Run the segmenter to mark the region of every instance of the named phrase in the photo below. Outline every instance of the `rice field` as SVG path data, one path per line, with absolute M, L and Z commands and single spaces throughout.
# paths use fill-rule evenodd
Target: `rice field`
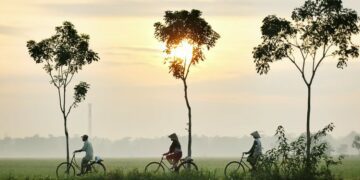
M 65 160 L 63 159 L 8 159 L 4 158 L 0 160 L 0 179 L 55 179 L 56 177 L 55 170 L 58 164 Z M 143 172 L 146 164 L 150 162 L 159 160 L 159 158 L 105 158 L 104 164 L 105 164 L 108 172 L 113 172 L 120 171 L 125 173 L 133 171 L 137 169 L 139 172 Z M 236 160 L 238 158 L 194 158 L 195 162 L 202 171 L 207 172 L 211 172 L 213 179 L 224 179 L 223 172 L 225 166 L 228 162 L 232 160 Z M 347 156 L 343 161 L 341 165 L 336 166 L 332 171 L 345 179 L 360 179 L 360 156 Z

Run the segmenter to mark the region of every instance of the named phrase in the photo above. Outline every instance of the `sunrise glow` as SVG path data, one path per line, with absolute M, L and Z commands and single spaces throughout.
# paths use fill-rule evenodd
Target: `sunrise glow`
M 183 60 L 187 64 L 189 64 L 191 61 L 193 53 L 193 45 L 192 45 L 187 41 L 189 40 L 182 40 L 176 48 L 172 49 L 170 54 L 166 54 L 165 57 L 169 58 L 179 58 Z M 165 45 L 164 48 L 165 50 Z

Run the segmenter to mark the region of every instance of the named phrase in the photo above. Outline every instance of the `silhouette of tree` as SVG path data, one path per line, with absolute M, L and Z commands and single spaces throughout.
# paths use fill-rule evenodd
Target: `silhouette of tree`
M 58 94 L 60 109 L 63 116 L 66 141 L 66 156 L 68 164 L 69 162 L 69 141 L 67 124 L 68 122 L 68 117 L 72 109 L 77 107 L 79 103 L 84 100 L 90 85 L 85 82 L 81 82 L 74 87 L 74 101 L 70 104 L 66 104 L 66 95 L 67 89 L 75 74 L 85 65 L 99 60 L 98 54 L 89 48 L 89 35 L 83 34 L 79 35 L 72 23 L 68 22 L 64 22 L 63 25 L 55 28 L 56 34 L 39 42 L 32 40 L 28 41 L 27 44 L 28 51 L 30 55 L 37 64 L 43 64 L 44 69 L 51 79 L 50 83 L 56 87 Z
M 358 150 L 360 155 L 360 135 L 356 135 L 354 138 L 352 145 L 352 147 Z
M 309 162 L 310 148 L 311 143 L 310 132 L 311 93 L 311 87 L 317 71 L 323 60 L 329 57 L 333 57 L 338 59 L 337 68 L 342 68 L 346 67 L 349 58 L 354 58 L 359 56 L 359 47 L 352 42 L 352 36 L 359 33 L 358 20 L 358 15 L 354 10 L 343 8 L 341 0 L 306 0 L 303 6 L 294 9 L 291 16 L 292 20 L 291 22 L 282 18 L 272 15 L 265 17 L 261 28 L 262 36 L 262 43 L 253 49 L 253 56 L 257 73 L 262 74 L 266 74 L 270 69 L 270 63 L 284 59 L 288 59 L 296 67 L 307 87 L 308 96 L 307 105 L 307 112 L 306 131 L 307 143 L 306 150 L 307 162 Z
M 188 110 L 188 156 L 191 156 L 192 132 L 191 109 L 188 97 L 187 88 L 188 90 L 187 79 L 191 66 L 205 60 L 205 56 L 202 49 L 206 48 L 209 49 L 215 46 L 216 41 L 220 38 L 220 35 L 212 29 L 210 25 L 201 17 L 201 11 L 197 10 L 191 10 L 191 12 L 184 10 L 180 11 L 166 11 L 164 17 L 165 24 L 158 22 L 154 23 L 155 31 L 155 38 L 166 44 L 166 49 L 163 51 L 167 54 L 170 55 L 174 49 L 178 47 L 183 41 L 186 41 L 192 45 L 192 56 L 190 60 L 182 57 L 169 56 L 165 58 L 165 63 L 169 64 L 169 73 L 172 73 L 175 78 L 182 80 L 184 87 L 185 99 Z

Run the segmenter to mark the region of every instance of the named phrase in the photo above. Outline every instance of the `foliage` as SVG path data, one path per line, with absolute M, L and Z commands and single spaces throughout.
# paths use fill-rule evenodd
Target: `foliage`
M 74 97 L 75 101 L 74 102 L 75 106 L 83 100 L 85 100 L 85 96 L 88 90 L 90 85 L 85 82 L 80 82 L 79 84 L 75 86 L 74 91 L 75 89 L 74 93 Z
M 165 53 L 170 54 L 172 50 L 178 46 L 183 40 L 189 41 L 189 43 L 193 46 L 191 63 L 186 64 L 183 59 L 179 58 L 174 58 L 170 57 L 165 59 L 165 63 L 168 62 L 169 64 L 169 70 L 175 78 L 186 79 L 187 75 L 188 75 L 190 66 L 199 63 L 200 59 L 202 62 L 205 58 L 203 51 L 203 47 L 205 47 L 209 50 L 210 48 L 214 47 L 216 42 L 220 37 L 220 35 L 212 29 L 212 28 L 201 16 L 201 11 L 192 9 L 190 12 L 185 10 L 179 11 L 166 11 L 164 18 L 165 23 L 158 22 L 154 23 L 155 31 L 154 35 L 159 41 L 164 42 L 166 46 Z
M 356 135 L 354 138 L 352 145 L 352 147 L 357 149 L 359 152 L 360 154 L 360 135 Z
M 273 15 L 265 17 L 261 28 L 263 43 L 254 48 L 253 55 L 256 65 L 256 69 L 259 74 L 266 74 L 270 69 L 269 63 L 286 58 L 295 64 L 300 72 L 305 73 L 304 68 L 305 64 L 300 65 L 295 62 L 294 51 L 298 50 L 302 56 L 303 62 L 307 59 L 312 62 L 312 72 L 316 70 L 324 58 L 330 56 L 338 57 L 337 67 L 342 68 L 347 65 L 347 61 L 350 57 L 354 58 L 359 56 L 359 46 L 352 43 L 352 36 L 359 33 L 359 28 L 357 24 L 359 19 L 357 14 L 354 10 L 343 8 L 341 0 L 307 0 L 303 6 L 295 9 L 292 13 L 292 22 L 286 20 Z M 308 83 L 312 82 L 314 72 L 311 79 Z
M 60 88 L 66 89 L 66 88 L 72 80 L 73 76 L 85 65 L 99 60 L 98 54 L 89 48 L 89 35 L 83 34 L 79 34 L 72 23 L 65 21 L 63 25 L 55 28 L 56 34 L 39 42 L 33 40 L 27 41 L 27 47 L 30 55 L 37 64 L 42 63 L 44 69 L 49 75 L 51 79 L 51 83 L 58 89 L 61 111 L 67 116 L 69 114 L 72 107 L 76 107 L 78 103 L 85 99 L 85 96 L 89 87 L 88 83 L 80 82 L 75 88 L 74 101 L 68 109 L 66 115 L 65 101 L 61 97 L 62 95 L 65 100 L 65 92 L 61 93 Z
M 329 144 L 325 141 L 323 139 L 327 134 L 333 130 L 334 126 L 332 123 L 311 136 L 312 144 L 310 158 L 310 171 L 307 171 L 306 166 L 306 139 L 303 134 L 299 138 L 292 142 L 287 139 L 284 128 L 280 125 L 275 133 L 278 138 L 278 145 L 277 147 L 267 151 L 262 157 L 255 173 L 254 172 L 255 179 L 271 178 L 276 179 L 335 179 L 336 177 L 331 171 L 330 167 L 341 163 L 343 156 L 339 156 L 337 160 L 328 154 Z

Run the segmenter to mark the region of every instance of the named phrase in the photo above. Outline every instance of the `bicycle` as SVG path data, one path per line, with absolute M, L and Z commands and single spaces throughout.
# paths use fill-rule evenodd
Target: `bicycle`
M 64 179 L 73 176 L 75 176 L 75 168 L 79 171 L 81 172 L 81 168 L 76 161 L 75 154 L 77 153 L 73 153 L 72 159 L 71 159 L 70 163 L 64 162 L 61 163 L 57 166 L 56 173 L 58 179 Z M 87 165 L 87 167 L 85 167 L 85 173 L 83 174 L 87 174 L 89 173 L 99 175 L 104 175 L 106 174 L 106 170 L 105 165 L 101 162 L 103 161 L 100 157 L 96 156 L 94 162 L 92 159 Z
M 163 173 L 165 172 L 165 168 L 164 168 L 165 166 L 167 170 L 174 172 L 194 171 L 198 171 L 198 167 L 197 166 L 190 157 L 187 157 L 183 159 L 180 159 L 180 164 L 174 168 L 167 166 L 165 162 L 164 161 L 164 156 L 162 156 L 160 161 L 158 163 L 157 161 L 151 162 L 145 166 L 145 172 L 154 173 Z
M 247 165 L 244 160 L 245 159 L 244 155 L 246 154 L 244 153 L 242 153 L 242 156 L 240 160 L 238 161 L 232 161 L 228 163 L 225 167 L 224 171 L 225 177 L 229 178 L 232 175 L 238 174 L 242 174 L 246 172 L 245 167 L 249 170 L 253 169 Z

